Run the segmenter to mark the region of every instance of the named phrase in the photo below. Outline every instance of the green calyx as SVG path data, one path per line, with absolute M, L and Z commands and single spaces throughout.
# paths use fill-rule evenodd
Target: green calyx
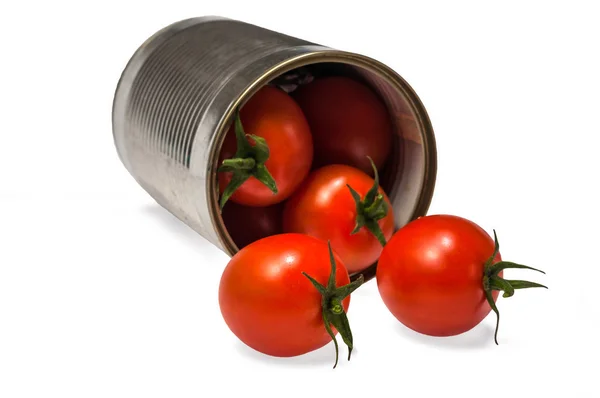
M 251 177 L 255 177 L 266 186 L 275 194 L 278 192 L 276 184 L 274 179 L 264 164 L 270 156 L 269 148 L 264 138 L 250 134 L 245 134 L 240 117 L 239 111 L 236 111 L 235 120 L 235 130 L 237 149 L 233 158 L 223 160 L 222 165 L 219 167 L 218 172 L 232 172 L 232 178 L 222 194 L 220 200 L 220 208 L 223 209 L 224 205 L 238 188 L 247 180 Z M 247 138 L 253 139 L 255 146 L 251 145 Z
M 331 271 L 327 286 L 324 286 L 303 271 L 302 274 L 307 277 L 322 296 L 322 317 L 327 332 L 331 337 L 334 343 L 335 349 L 335 362 L 333 368 L 337 366 L 339 354 L 339 349 L 337 341 L 331 327 L 332 325 L 338 331 L 348 348 L 348 361 L 350 359 L 353 348 L 353 339 L 347 316 L 341 302 L 365 282 L 362 274 L 354 281 L 342 287 L 336 287 L 336 265 L 330 242 L 328 243 L 331 267 Z
M 548 289 L 547 287 L 538 283 L 520 280 L 510 280 L 504 279 L 498 275 L 503 270 L 511 268 L 516 269 L 527 269 L 536 271 L 545 274 L 545 272 L 535 268 L 507 261 L 492 262 L 499 251 L 499 244 L 495 230 L 494 231 L 495 248 L 492 255 L 486 262 L 484 266 L 483 286 L 488 303 L 496 315 L 497 319 L 494 337 L 495 342 L 498 346 L 497 338 L 500 316 L 498 309 L 492 295 L 492 290 L 503 291 L 502 297 L 507 298 L 513 296 L 516 289 L 521 289 L 539 287 Z
M 383 218 L 388 214 L 388 206 L 383 195 L 379 191 L 379 178 L 377 169 L 372 159 L 368 157 L 374 171 L 374 183 L 372 187 L 366 194 L 364 198 L 360 197 L 359 193 L 354 190 L 348 183 L 347 186 L 356 204 L 356 224 L 351 234 L 357 233 L 361 228 L 366 227 L 378 240 L 382 246 L 385 246 L 386 240 L 380 227 L 378 221 Z

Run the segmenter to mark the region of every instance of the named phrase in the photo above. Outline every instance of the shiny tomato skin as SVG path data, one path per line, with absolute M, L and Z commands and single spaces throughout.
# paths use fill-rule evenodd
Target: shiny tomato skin
M 348 77 L 333 76 L 318 79 L 297 89 L 292 94 L 302 109 L 310 126 L 314 143 L 314 168 L 332 164 L 344 164 L 356 167 L 370 175 L 374 174 L 367 156 L 371 157 L 379 170 L 383 167 L 392 146 L 392 128 L 390 116 L 385 105 L 369 87 Z
M 274 205 L 263 207 L 243 206 L 229 200 L 224 207 L 222 212 L 222 216 L 226 229 L 238 248 L 242 248 L 253 242 L 269 236 L 279 234 L 283 232 L 282 214 L 283 212 L 283 203 L 279 203 Z
M 486 299 L 482 284 L 485 263 L 494 252 L 494 241 L 480 226 L 466 219 L 450 215 L 430 215 L 414 220 L 396 232 L 384 248 L 378 263 L 376 277 L 379 292 L 386 306 L 399 321 L 409 328 L 420 333 L 433 336 L 450 336 L 464 333 L 477 325 L 487 316 L 491 309 Z M 493 262 L 500 261 L 502 256 L 498 253 Z M 498 296 L 498 291 L 493 291 L 494 301 Z
M 331 241 L 332 248 L 338 253 L 343 260 L 346 267 L 351 274 L 361 271 L 376 262 L 382 250 L 382 246 L 374 235 L 364 227 L 355 234 L 351 234 L 356 222 L 356 204 L 346 184 L 348 184 L 363 197 L 374 184 L 374 180 L 363 172 L 355 168 L 345 165 L 328 165 L 312 172 L 285 205 L 283 217 L 284 231 L 307 234 L 325 241 Z M 385 192 L 380 188 L 388 207 L 388 215 L 378 222 L 386 240 L 392 236 L 394 229 L 393 209 Z
M 327 285 L 331 270 L 327 243 L 312 237 L 300 234 L 281 234 L 262 239 L 251 244 L 234 255 L 224 270 L 219 287 L 219 303 L 221 312 L 226 323 L 232 332 L 246 345 L 264 354 L 280 357 L 290 357 L 304 354 L 317 349 L 331 342 L 331 337 L 327 334 L 322 317 L 321 295 L 306 277 L 301 272 L 305 272 L 322 284 Z M 348 284 L 350 280 L 347 272 L 340 258 L 334 253 L 336 264 L 336 283 L 338 287 Z M 350 295 L 341 302 L 343 307 L 347 312 L 350 302 Z
M 312 137 L 308 123 L 302 111 L 296 102 L 286 92 L 272 86 L 264 86 L 250 98 L 240 111 L 240 116 L 245 133 L 256 135 L 265 139 L 270 151 L 270 155 L 265 165 L 275 180 L 278 191 L 275 195 L 262 183 L 252 176 L 231 196 L 230 200 L 239 204 L 250 206 L 266 206 L 281 202 L 291 195 L 309 173 L 313 158 L 313 144 Z M 232 158 L 237 148 L 233 123 L 228 132 L 220 153 L 220 160 Z M 231 173 L 219 173 L 219 187 L 221 194 L 231 179 Z

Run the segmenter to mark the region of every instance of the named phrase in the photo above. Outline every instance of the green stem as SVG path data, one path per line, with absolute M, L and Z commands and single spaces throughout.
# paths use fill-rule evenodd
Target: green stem
M 230 159 L 225 159 L 222 163 L 222 167 L 230 169 L 229 171 L 240 170 L 251 170 L 255 168 L 256 162 L 254 158 L 232 158 Z
M 382 247 L 386 245 L 386 240 L 382 230 L 381 229 L 377 221 L 367 221 L 365 225 L 368 230 L 377 238 Z
M 495 247 L 493 253 L 484 264 L 483 287 L 488 303 L 496 315 L 496 326 L 494 336 L 495 343 L 498 345 L 497 338 L 500 318 L 500 314 L 493 297 L 492 293 L 494 290 L 499 291 L 503 291 L 503 297 L 510 297 L 514 295 L 516 289 L 521 289 L 537 287 L 546 288 L 546 286 L 533 282 L 517 280 L 508 280 L 499 276 L 500 272 L 506 269 L 527 269 L 536 271 L 542 273 L 546 273 L 538 269 L 515 263 L 505 261 L 493 262 L 499 251 L 499 244 L 495 229 L 494 234 Z
M 325 328 L 327 332 L 334 342 L 335 352 L 335 362 L 333 368 L 337 367 L 339 355 L 339 348 L 332 326 L 337 330 L 348 348 L 348 360 L 350 360 L 353 347 L 353 338 L 348 319 L 341 302 L 365 282 L 362 274 L 354 281 L 346 285 L 339 287 L 336 286 L 336 265 L 330 242 L 328 243 L 331 270 L 327 286 L 322 285 L 312 277 L 304 272 L 302 272 L 319 292 L 322 296 L 321 305 L 322 316 Z
M 374 171 L 374 184 L 362 199 L 360 194 L 349 185 L 347 186 L 356 204 L 356 215 L 355 226 L 351 234 L 355 234 L 363 227 L 367 228 L 378 240 L 382 246 L 386 246 L 386 240 L 380 227 L 378 221 L 387 216 L 389 209 L 384 197 L 379 191 L 379 178 L 377 169 L 372 159 L 368 157 Z
M 364 211 L 365 215 L 372 218 L 377 217 L 382 208 L 385 204 L 384 202 L 384 198 L 382 194 L 378 194 L 375 198 L 372 203 L 367 206 L 366 202 L 365 205 Z
M 223 160 L 217 172 L 229 172 L 233 174 L 231 180 L 223 192 L 220 199 L 220 205 L 221 209 L 238 188 L 248 179 L 252 177 L 256 178 L 271 190 L 275 194 L 278 192 L 275 180 L 267 169 L 265 163 L 268 159 L 270 155 L 269 148 L 264 138 L 254 135 L 246 135 L 243 128 L 240 116 L 239 109 L 235 115 L 235 132 L 237 148 L 235 155 L 232 158 Z M 254 146 L 249 143 L 248 138 L 254 140 Z

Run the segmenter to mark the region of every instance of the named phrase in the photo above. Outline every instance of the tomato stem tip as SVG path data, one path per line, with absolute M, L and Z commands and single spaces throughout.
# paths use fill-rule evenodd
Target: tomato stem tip
M 357 191 L 352 188 L 348 183 L 347 186 L 356 204 L 356 213 L 357 213 L 355 226 L 351 234 L 357 233 L 361 228 L 366 227 L 378 240 L 382 246 L 386 246 L 386 240 L 380 227 L 378 221 L 387 216 L 389 209 L 383 195 L 379 191 L 379 178 L 377 169 L 372 159 L 369 156 L 368 158 L 374 171 L 374 183 L 363 199 Z
M 238 188 L 246 182 L 249 178 L 254 177 L 270 189 L 273 194 L 278 194 L 276 183 L 265 164 L 270 156 L 270 151 L 265 139 L 256 135 L 249 134 L 245 134 L 238 109 L 235 114 L 235 132 L 237 149 L 233 157 L 229 159 L 224 159 L 217 172 L 228 172 L 232 173 L 232 177 L 222 194 L 220 200 L 220 207 L 222 211 L 225 204 Z M 254 142 L 254 146 L 250 144 L 249 139 Z
M 350 360 L 353 347 L 353 338 L 346 312 L 343 309 L 342 301 L 364 283 L 364 278 L 361 274 L 355 281 L 340 287 L 336 287 L 336 264 L 330 242 L 328 242 L 329 255 L 331 266 L 331 270 L 327 286 L 322 285 L 312 277 L 304 272 L 301 273 L 309 280 L 322 296 L 321 307 L 322 305 L 322 316 L 325 328 L 327 332 L 334 342 L 335 352 L 335 362 L 333 368 L 335 369 L 338 363 L 339 353 L 339 348 L 332 326 L 338 331 L 348 348 L 348 360 Z
M 518 280 L 507 280 L 499 276 L 500 272 L 506 269 L 528 269 L 545 274 L 544 271 L 524 265 L 506 261 L 501 261 L 493 263 L 494 259 L 499 251 L 499 243 L 496 232 L 494 229 L 494 241 L 495 245 L 493 254 L 488 259 L 484 265 L 483 288 L 485 292 L 486 298 L 492 310 L 496 315 L 496 324 L 494 338 L 496 345 L 498 345 L 498 340 L 497 338 L 500 318 L 500 314 L 492 294 L 493 290 L 503 291 L 503 298 L 512 297 L 517 289 L 521 289 L 538 287 L 548 289 L 548 287 L 534 282 Z

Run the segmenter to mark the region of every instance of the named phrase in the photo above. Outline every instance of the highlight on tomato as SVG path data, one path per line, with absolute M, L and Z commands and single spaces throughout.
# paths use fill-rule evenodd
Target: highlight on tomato
M 348 270 L 352 274 L 363 270 L 377 261 L 387 240 L 392 236 L 394 229 L 394 220 L 393 211 L 389 199 L 379 184 L 379 178 L 375 165 L 371 162 L 374 178 L 358 169 L 345 165 L 330 165 L 314 170 L 286 203 L 284 208 L 283 219 L 284 232 L 302 233 L 330 242 L 335 252 L 339 254 Z
M 378 169 L 382 168 L 390 154 L 393 134 L 390 115 L 385 104 L 367 85 L 349 77 L 331 76 L 316 79 L 310 83 L 301 85 L 291 94 L 301 107 L 310 126 L 314 143 L 314 168 L 335 164 L 343 164 L 355 167 L 372 176 L 371 163 L 366 159 L 369 155 Z
M 225 226 L 230 236 L 238 248 L 242 248 L 253 242 L 272 235 L 282 234 L 283 230 L 282 213 L 283 215 L 283 203 L 262 207 L 244 206 L 229 200 L 225 205 L 222 211 L 222 218 Z
M 548 288 L 535 282 L 505 279 L 503 273 L 507 269 L 527 269 L 545 273 L 529 266 L 502 260 L 495 230 L 493 239 L 478 225 L 467 219 L 450 215 L 430 215 L 414 220 L 396 232 L 384 248 L 377 266 L 376 279 L 380 294 L 386 306 L 399 321 L 409 328 L 420 333 L 433 336 L 450 336 L 463 333 L 478 325 L 492 310 L 497 315 L 494 341 L 498 345 L 499 312 L 495 303 L 501 290 L 504 297 L 510 297 L 519 289 L 539 287 Z
M 219 182 L 220 194 L 220 205 L 222 209 L 228 200 L 247 206 L 267 206 L 279 203 L 288 198 L 309 173 L 313 158 L 313 140 L 308 123 L 298 104 L 286 93 L 278 88 L 267 85 L 254 94 L 236 115 L 235 122 L 227 133 L 220 155 Z
M 346 313 L 350 303 L 350 294 L 365 281 L 360 277 L 351 282 L 342 260 L 331 248 L 329 244 L 316 238 L 300 234 L 281 234 L 268 237 L 252 243 L 234 255 L 224 270 L 219 287 L 219 305 L 224 320 L 231 331 L 246 345 L 264 354 L 280 357 L 289 357 L 301 355 L 322 347 L 333 339 L 335 350 L 335 368 L 338 362 L 338 344 L 336 338 L 338 331 L 347 347 L 349 361 L 353 347 L 353 338 Z

